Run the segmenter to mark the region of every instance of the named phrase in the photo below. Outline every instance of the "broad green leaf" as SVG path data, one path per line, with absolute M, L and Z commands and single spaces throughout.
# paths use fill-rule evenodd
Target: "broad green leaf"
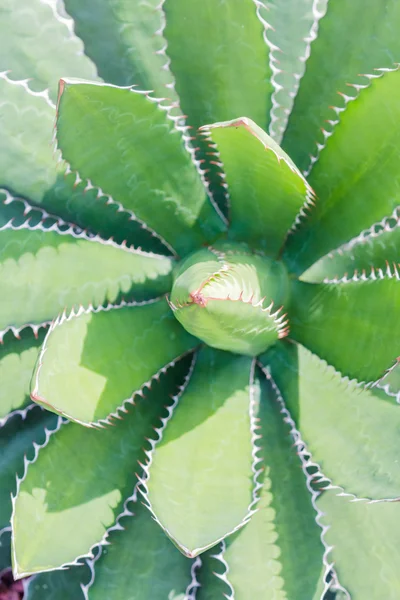
M 210 547 L 243 524 L 248 517 L 254 485 L 252 469 L 254 460 L 252 439 L 253 435 L 252 360 L 248 357 L 235 355 L 203 347 L 199 352 L 191 378 L 186 387 L 175 401 L 175 406 L 159 431 L 159 439 L 151 455 L 144 486 L 150 507 L 166 533 L 184 554 L 193 557 Z
M 144 2 L 133 2 L 129 0 L 85 0 L 64 0 L 65 9 L 75 22 L 75 31 L 85 44 L 85 52 L 96 64 L 99 73 L 106 82 L 122 86 L 136 84 L 143 90 L 154 90 L 157 96 L 172 96 L 173 88 L 164 86 L 171 83 L 173 77 L 164 67 L 168 61 L 162 47 L 166 45 L 162 33 L 164 17 L 159 0 L 148 0 Z
M 131 402 L 134 395 L 141 392 L 145 385 L 150 385 L 151 379 L 169 364 L 196 346 L 197 341 L 183 330 L 172 314 L 166 300 L 162 299 L 144 304 L 124 304 L 107 309 L 82 311 L 61 317 L 52 325 L 43 345 L 32 381 L 32 398 L 44 407 L 85 425 L 104 420 L 112 413 L 115 417 L 126 402 Z
M 76 172 L 67 174 L 65 167 L 57 163 L 51 143 L 54 134 L 55 106 L 45 95 L 32 93 L 25 82 L 14 82 L 4 73 L 0 73 L 0 96 L 3 100 L 0 115 L 0 185 L 18 195 L 22 196 L 65 219 L 91 231 L 101 234 L 105 240 L 113 236 L 117 242 L 127 241 L 128 245 L 141 246 L 160 252 L 166 247 L 155 237 L 135 220 L 131 212 L 122 210 L 120 206 L 89 182 L 80 179 Z
M 289 229 L 293 226 L 297 215 L 304 206 L 313 203 L 313 192 L 290 158 L 284 153 L 274 140 L 252 121 L 246 118 L 241 118 L 236 120 L 212 124 L 202 128 L 206 132 L 210 132 L 213 141 L 217 146 L 224 168 L 230 201 L 230 222 L 229 235 L 232 239 L 246 242 L 270 255 L 277 256 L 282 248 Z
M 40 346 L 44 339 L 45 329 L 41 329 L 36 336 L 30 327 L 22 331 L 17 339 L 12 331 L 6 334 L 0 348 L 0 427 L 2 422 L 11 411 L 24 408 L 29 402 L 30 381 L 38 355 Z
M 319 19 L 323 16 L 326 10 L 327 0 L 285 0 L 266 0 L 264 9 L 263 4 L 259 4 L 260 16 L 266 20 L 269 26 L 267 33 L 268 39 L 271 45 L 270 52 L 270 60 L 274 67 L 272 77 L 275 85 L 271 100 L 272 100 L 271 118 L 269 133 L 279 144 L 287 125 L 287 122 L 293 106 L 294 100 L 306 68 L 306 61 L 310 52 L 310 45 L 317 35 Z
M 186 373 L 189 365 L 186 359 L 162 376 L 143 396 L 136 399 L 135 405 L 126 409 L 123 419 L 115 421 L 114 426 L 99 430 L 89 430 L 73 423 L 67 423 L 49 439 L 47 446 L 40 451 L 36 461 L 28 466 L 24 479 L 20 484 L 12 519 L 14 552 L 15 556 L 14 571 L 20 578 L 25 574 L 55 569 L 65 564 L 74 563 L 77 557 L 90 554 L 92 547 L 101 541 L 106 531 L 113 523 L 122 510 L 124 501 L 132 492 L 135 482 L 135 471 L 139 470 L 138 461 L 144 461 L 145 440 L 155 434 L 153 428 L 165 413 L 165 405 L 169 400 L 169 395 L 176 392 Z M 79 531 L 79 536 L 70 534 Z
M 128 504 L 122 517 L 118 521 L 118 528 L 111 530 L 107 539 L 108 545 L 102 547 L 100 558 L 95 561 L 93 582 L 88 589 L 88 599 L 93 600 L 124 600 L 128 598 L 135 600 L 186 600 L 185 590 L 190 586 L 192 578 L 191 574 L 192 562 L 177 550 L 152 517 L 148 510 L 141 501 Z
M 84 594 L 80 585 L 85 584 L 89 581 L 91 574 L 88 564 L 83 565 L 59 571 L 40 573 L 32 577 L 28 582 L 25 600 L 84 600 Z
M 259 441 L 262 471 L 258 477 L 262 485 L 261 498 L 257 506 L 257 511 L 250 521 L 242 530 L 227 538 L 224 558 L 228 566 L 228 579 L 234 591 L 234 599 L 239 600 L 272 597 L 276 600 L 309 600 L 313 598 L 320 598 L 321 582 L 325 569 L 323 562 L 324 547 L 321 541 L 321 530 L 316 521 L 316 512 L 312 504 L 312 499 L 290 429 L 290 422 L 286 422 L 287 416 L 282 408 L 270 383 L 264 379 L 260 384 L 261 395 L 258 415 L 260 428 L 258 432 L 262 437 Z
M 45 441 L 45 428 L 54 429 L 58 418 L 50 413 L 43 411 L 38 407 L 33 407 L 22 414 L 18 413 L 10 417 L 6 423 L 0 429 L 0 529 L 9 525 L 12 510 L 11 495 L 15 493 L 16 483 L 16 475 L 22 475 L 24 466 L 24 455 L 29 459 L 33 459 L 33 442 L 40 444 Z
M 22 80 L 33 79 L 32 89 L 39 91 L 48 88 L 53 99 L 57 98 L 57 90 L 58 80 L 63 76 L 83 77 L 90 79 L 98 79 L 95 65 L 84 53 L 83 42 L 74 34 L 74 24 L 71 19 L 67 19 L 58 12 L 55 0 L 4 0 L 0 6 L 0 27 L 2 43 L 2 49 L 0 57 L 0 71 L 10 71 L 9 76 L 15 80 Z
M 364 389 L 355 382 L 343 377 L 323 361 L 299 344 L 282 343 L 262 357 L 263 363 L 270 367 L 273 377 L 280 390 L 313 461 L 319 465 L 323 473 L 333 484 L 356 496 L 375 499 L 396 498 L 400 496 L 400 465 L 398 459 L 398 448 L 400 436 L 400 405 L 380 391 Z
M 0 315 L 0 330 L 12 326 L 17 328 L 27 324 L 40 324 L 54 318 L 64 309 L 102 305 L 119 299 L 122 294 L 141 300 L 161 295 L 170 288 L 172 266 L 170 258 L 118 245 L 110 240 L 106 242 L 98 237 L 91 237 L 73 227 L 66 227 L 56 222 L 47 226 L 46 219 L 31 225 L 28 211 L 28 218 L 19 226 L 10 221 L 0 228 L 0 282 L 3 300 Z M 7 214 L 10 207 L 1 203 L 0 208 L 0 224 L 3 217 L 3 208 Z
M 302 280 L 310 282 L 319 282 L 326 278 L 332 279 L 336 277 L 343 277 L 356 271 L 370 273 L 372 269 L 386 269 L 389 263 L 389 268 L 393 268 L 399 262 L 400 234 L 400 220 L 396 210 L 393 215 L 382 220 L 360 234 L 347 243 L 323 257 L 315 263 L 301 276 Z
M 344 376 L 367 382 L 374 382 L 382 378 L 388 368 L 392 367 L 399 353 L 398 339 L 400 335 L 399 307 L 400 303 L 400 285 L 396 274 L 386 275 L 379 272 L 367 279 L 360 277 L 318 284 L 294 281 L 292 288 L 291 305 L 288 312 L 289 316 L 290 336 L 326 361 Z
M 268 59 L 269 50 L 264 38 L 265 26 L 257 14 L 257 4 L 252 0 L 204 0 L 200 2 L 189 2 L 185 0 L 165 0 L 163 6 L 166 16 L 166 27 L 164 33 L 168 43 L 167 52 L 171 62 L 171 69 L 176 79 L 176 89 L 180 98 L 182 110 L 188 117 L 189 125 L 195 128 L 208 123 L 237 118 L 245 114 L 263 127 L 267 127 L 272 87 L 270 80 L 271 72 Z
M 87 178 L 144 221 L 179 252 L 187 252 L 205 241 L 210 241 L 224 229 L 224 224 L 211 204 L 189 152 L 184 145 L 181 130 L 167 110 L 144 94 L 131 89 L 124 89 L 106 85 L 95 85 L 77 80 L 61 81 L 57 125 L 57 138 L 63 157 L 83 178 Z
M 400 93 L 400 70 L 392 70 L 368 81 L 368 86 L 360 91 L 358 98 L 348 103 L 332 136 L 327 140 L 327 144 L 311 173 L 309 180 L 319 199 L 310 215 L 300 222 L 299 228 L 288 240 L 285 255 L 294 270 L 300 273 L 322 256 L 358 235 L 362 231 L 391 213 L 400 202 L 400 173 L 398 167 L 400 156 L 400 105 L 396 100 Z
M 318 502 L 319 507 L 325 514 L 321 522 L 329 527 L 324 536 L 326 543 L 333 547 L 328 556 L 328 560 L 333 562 L 341 584 L 347 589 L 352 600 L 397 600 L 400 596 L 399 561 L 398 541 L 400 534 L 400 502 L 391 502 L 369 503 L 365 501 L 351 502 L 351 498 L 335 496 L 335 489 L 323 493 Z
M 301 81 L 299 90 L 284 139 L 283 146 L 301 170 L 307 169 L 310 164 L 310 155 L 315 155 L 317 151 L 316 143 L 325 143 L 320 127 L 328 127 L 326 120 L 337 121 L 338 115 L 332 107 L 342 108 L 346 103 L 346 99 L 338 96 L 338 92 L 354 98 L 358 88 L 351 88 L 347 84 L 363 85 L 367 79 L 359 74 L 372 74 L 375 68 L 392 67 L 394 62 L 398 62 L 400 57 L 400 40 L 396 25 L 400 19 L 400 6 L 397 0 L 385 0 L 369 3 L 367 11 L 364 0 L 344 0 L 328 2 L 327 14 L 319 22 L 317 39 L 311 45 L 311 55 L 307 62 L 305 75 Z M 386 107 L 383 102 L 379 104 L 378 118 L 371 114 L 364 127 L 374 136 L 376 129 L 387 133 L 386 127 L 381 120 Z M 368 147 L 368 154 L 374 147 Z

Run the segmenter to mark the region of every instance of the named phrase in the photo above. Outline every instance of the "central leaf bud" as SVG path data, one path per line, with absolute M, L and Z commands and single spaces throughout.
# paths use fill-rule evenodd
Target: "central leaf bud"
M 212 247 L 202 249 L 190 255 L 180 263 L 176 270 L 170 300 L 170 305 L 176 317 L 186 330 L 212 347 L 246 355 L 255 356 L 263 352 L 271 345 L 288 334 L 288 324 L 283 307 L 287 302 L 289 291 L 288 275 L 283 264 L 270 258 L 254 253 L 246 245 L 221 242 Z

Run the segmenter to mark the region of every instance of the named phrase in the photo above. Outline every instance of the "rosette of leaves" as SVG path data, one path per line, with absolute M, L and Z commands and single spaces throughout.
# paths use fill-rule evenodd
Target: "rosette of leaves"
M 0 5 L 3 50 L 0 58 L 1 252 L 1 499 L 0 567 L 9 566 L 11 533 L 14 577 L 30 576 L 27 599 L 270 599 L 306 600 L 332 597 L 398 600 L 400 592 L 398 539 L 400 494 L 398 376 L 400 293 L 398 268 L 400 156 L 399 2 L 329 1 L 328 6 L 309 0 L 139 1 L 13 0 Z M 51 144 L 55 120 L 55 150 Z

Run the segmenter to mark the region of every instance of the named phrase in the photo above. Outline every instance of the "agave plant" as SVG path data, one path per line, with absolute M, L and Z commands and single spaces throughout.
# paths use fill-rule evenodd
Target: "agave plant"
M 49 599 L 290 600 L 339 598 L 399 600 L 400 464 L 398 459 L 400 294 L 398 263 L 400 172 L 400 37 L 400 2 L 386 0 L 365 5 L 361 0 L 201 0 L 131 1 L 3 0 L 0 4 L 3 51 L 0 58 L 1 250 L 1 438 L 0 569 L 10 565 L 10 542 L 14 578 L 33 576 L 25 587 L 28 600 Z

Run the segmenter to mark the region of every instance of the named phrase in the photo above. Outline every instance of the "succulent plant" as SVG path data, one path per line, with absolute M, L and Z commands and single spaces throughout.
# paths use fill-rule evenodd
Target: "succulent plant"
M 2 0 L 0 8 L 4 50 L 0 57 L 0 199 L 1 354 L 0 569 L 10 565 L 10 546 L 15 579 L 34 575 L 25 586 L 27 600 L 106 600 L 328 599 L 399 600 L 400 465 L 398 458 L 400 296 L 398 254 L 399 231 L 400 83 L 399 1 L 323 0 L 133 0 Z

